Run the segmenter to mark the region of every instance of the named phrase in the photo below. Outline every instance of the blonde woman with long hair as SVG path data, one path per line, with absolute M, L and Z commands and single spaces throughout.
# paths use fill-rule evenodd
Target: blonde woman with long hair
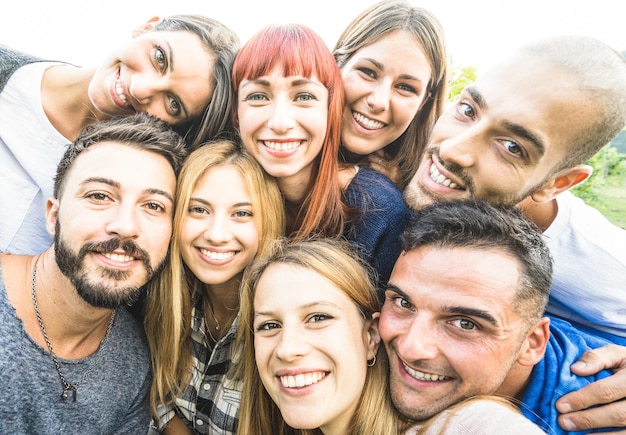
M 246 272 L 241 295 L 241 316 L 237 340 L 242 344 L 243 353 L 236 367 L 244 385 L 238 435 L 320 434 L 397 434 L 396 416 L 387 391 L 387 366 L 377 329 L 379 302 L 367 266 L 343 242 L 327 239 L 282 244 L 272 256 L 255 261 Z
M 157 429 L 169 433 L 208 433 L 214 431 L 221 433 L 235 433 L 241 388 L 226 375 L 236 351 L 233 346 L 239 303 L 239 286 L 243 271 L 257 255 L 266 255 L 283 232 L 283 209 L 281 196 L 276 184 L 238 144 L 226 140 L 201 146 L 189 156 L 178 179 L 176 204 L 170 262 L 152 288 L 147 300 L 145 324 L 152 356 L 154 377 L 150 398 L 151 407 L 156 417 Z

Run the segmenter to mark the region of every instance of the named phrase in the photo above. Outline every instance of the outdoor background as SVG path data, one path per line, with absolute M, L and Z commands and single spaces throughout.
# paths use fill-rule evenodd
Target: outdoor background
M 198 13 L 216 18 L 237 32 L 243 42 L 264 26 L 271 23 L 296 22 L 307 25 L 319 33 L 331 49 L 346 25 L 363 10 L 378 0 L 315 0 L 306 2 L 294 0 L 127 0 L 88 1 L 82 0 L 18 0 L 0 14 L 0 43 L 40 56 L 62 60 L 85 66 L 96 66 L 114 47 L 130 39 L 132 30 L 152 17 L 184 13 Z M 438 17 L 444 27 L 457 83 L 459 87 L 474 79 L 504 52 L 536 38 L 561 34 L 581 34 L 601 39 L 620 52 L 626 52 L 626 0 L 526 0 L 522 1 L 482 0 L 411 0 L 413 4 L 429 9 Z M 591 162 L 597 171 L 593 178 L 575 192 L 598 208 L 615 223 L 626 229 L 626 132 L 622 133 L 612 148 L 605 149 Z

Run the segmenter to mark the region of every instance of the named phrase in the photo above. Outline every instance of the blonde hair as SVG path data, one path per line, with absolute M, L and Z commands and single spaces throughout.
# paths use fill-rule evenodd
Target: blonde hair
M 366 319 L 371 319 L 374 313 L 380 311 L 380 304 L 372 280 L 371 268 L 351 251 L 347 242 L 329 239 L 308 239 L 303 241 L 281 242 L 271 256 L 256 259 L 244 273 L 241 289 L 240 318 L 237 333 L 237 341 L 242 350 L 242 356 L 234 366 L 236 379 L 243 380 L 243 386 L 238 435 L 255 435 L 320 434 L 321 430 L 300 430 L 289 427 L 282 418 L 280 411 L 266 391 L 261 381 L 255 361 L 253 322 L 254 316 L 253 300 L 257 284 L 267 267 L 275 263 L 286 263 L 300 266 L 321 275 L 346 294 L 354 303 Z M 368 367 L 365 384 L 356 411 L 352 418 L 348 434 L 369 434 L 386 435 L 397 434 L 397 417 L 389 396 L 387 382 L 388 366 L 383 345 L 377 351 L 377 361 L 372 367 Z
M 199 179 L 212 167 L 227 166 L 237 170 L 247 186 L 253 202 L 253 211 L 259 234 L 258 256 L 268 255 L 274 241 L 280 238 L 284 230 L 284 222 L 282 197 L 275 180 L 264 172 L 255 159 L 245 152 L 239 144 L 224 139 L 202 146 L 192 153 L 185 162 L 178 178 L 173 233 L 170 245 L 170 260 L 160 276 L 151 286 L 146 303 L 145 327 L 152 359 L 153 381 L 150 396 L 151 409 L 155 414 L 158 403 L 170 404 L 185 388 L 189 381 L 193 362 L 192 355 L 193 351 L 190 337 L 193 305 L 201 295 L 204 284 L 185 268 L 180 251 L 180 239 L 192 192 Z

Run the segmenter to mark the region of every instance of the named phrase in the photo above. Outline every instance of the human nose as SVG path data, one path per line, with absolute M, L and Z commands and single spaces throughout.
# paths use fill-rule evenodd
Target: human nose
M 294 126 L 294 119 L 291 105 L 284 99 L 278 98 L 273 101 L 271 114 L 268 123 L 268 127 L 273 131 L 277 133 L 283 133 L 291 130 Z
M 389 83 L 384 81 L 380 82 L 377 82 L 371 90 L 371 92 L 367 95 L 366 100 L 367 105 L 375 112 L 381 112 L 386 110 L 389 108 L 391 91 L 391 87 Z
M 229 241 L 231 237 L 231 232 L 225 218 L 218 215 L 214 215 L 209 221 L 204 235 L 207 240 L 215 244 L 220 244 L 225 243 Z
M 164 84 L 160 77 L 148 72 L 144 72 L 142 73 L 133 74 L 130 79 L 129 92 L 130 96 L 135 100 L 136 104 L 145 107 L 149 106 L 152 99 L 158 93 L 163 91 Z
M 400 357 L 405 361 L 432 360 L 438 355 L 438 340 L 435 328 L 431 327 L 427 318 L 415 318 L 398 338 L 396 347 Z
M 107 228 L 107 233 L 116 235 L 120 238 L 125 239 L 133 239 L 138 237 L 140 228 L 138 214 L 137 216 L 137 211 L 133 205 L 127 204 L 120 204 L 113 212 L 111 218 L 108 223 Z
M 276 356 L 283 361 L 292 362 L 303 356 L 308 352 L 309 346 L 306 340 L 306 336 L 293 326 L 283 325 L 280 335 L 280 337 L 276 347 Z
M 441 159 L 447 162 L 454 163 L 464 168 L 475 166 L 477 156 L 482 148 L 481 143 L 486 140 L 478 127 L 474 126 L 461 131 L 453 131 L 453 133 L 440 142 L 439 153 Z

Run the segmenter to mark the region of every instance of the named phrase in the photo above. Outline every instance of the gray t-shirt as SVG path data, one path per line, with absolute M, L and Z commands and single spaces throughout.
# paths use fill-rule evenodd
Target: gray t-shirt
M 72 401 L 71 394 L 67 401 L 61 401 L 62 385 L 53 361 L 48 351 L 35 342 L 25 330 L 7 296 L 0 267 L 0 370 L 2 382 L 0 389 L 0 434 L 118 434 L 131 435 L 148 433 L 150 420 L 147 396 L 151 380 L 149 354 L 143 330 L 140 324 L 124 309 L 119 310 L 102 353 L 93 369 L 78 388 L 76 402 Z M 60 360 L 62 372 L 68 381 L 74 383 L 78 382 L 98 353 L 81 360 Z

